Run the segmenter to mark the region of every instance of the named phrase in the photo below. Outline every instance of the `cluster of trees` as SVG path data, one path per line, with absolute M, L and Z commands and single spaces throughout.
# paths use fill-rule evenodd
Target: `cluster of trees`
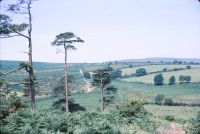
M 179 77 L 180 84 L 185 83 L 190 83 L 191 79 L 191 76 L 187 76 L 181 75 Z
M 112 70 L 111 77 L 113 79 L 120 78 L 122 74 L 122 71 L 118 69 L 113 71 Z
M 164 78 L 162 74 L 158 74 L 154 76 L 154 85 L 160 86 L 164 84 L 163 81 L 164 83 Z M 190 83 L 191 79 L 191 76 L 185 76 L 181 75 L 180 74 L 179 79 L 180 84 L 185 83 Z M 176 83 L 176 79 L 175 76 L 171 76 L 169 79 L 169 83 L 167 84 L 172 85 Z

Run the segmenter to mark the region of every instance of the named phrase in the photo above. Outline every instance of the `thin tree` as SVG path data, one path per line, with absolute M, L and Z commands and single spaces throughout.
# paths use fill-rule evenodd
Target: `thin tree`
M 8 11 L 15 14 L 20 14 L 26 16 L 28 19 L 28 23 L 14 24 L 11 23 L 12 21 L 10 17 L 4 14 L 0 14 L 0 25 L 1 23 L 0 32 L 0 38 L 7 38 L 14 37 L 18 36 L 26 38 L 28 41 L 28 47 L 29 65 L 30 65 L 28 73 L 29 73 L 29 80 L 30 84 L 29 85 L 31 97 L 31 105 L 32 111 L 35 111 L 35 96 L 34 83 L 33 79 L 34 79 L 33 73 L 34 75 L 32 64 L 32 22 L 31 5 L 33 0 L 16 0 L 16 2 L 17 3 L 8 5 Z M 24 31 L 27 30 L 27 34 L 24 34 L 23 31 Z
M 101 111 L 104 111 L 106 106 L 107 106 L 110 101 L 113 100 L 113 99 L 114 98 L 105 96 L 111 93 L 109 92 L 112 91 L 116 90 L 116 88 L 107 86 L 107 85 L 111 83 L 111 78 L 112 68 L 108 67 L 107 68 L 99 69 L 95 71 L 94 71 L 92 76 L 93 78 L 92 85 L 97 86 L 99 86 L 101 90 Z
M 76 48 L 71 44 L 76 43 L 82 43 L 85 41 L 83 40 L 79 37 L 78 37 L 71 32 L 66 32 L 65 33 L 61 33 L 55 37 L 57 38 L 50 44 L 53 46 L 63 46 L 64 48 L 65 59 L 64 70 L 65 86 L 65 104 L 66 112 L 70 111 L 69 110 L 68 98 L 67 79 L 67 53 L 68 55 L 67 51 L 71 49 L 74 50 L 76 50 Z

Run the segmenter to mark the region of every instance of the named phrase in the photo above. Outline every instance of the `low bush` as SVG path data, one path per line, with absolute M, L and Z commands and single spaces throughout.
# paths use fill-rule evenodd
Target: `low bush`
M 155 98 L 155 104 L 160 105 L 162 105 L 164 102 L 165 96 L 160 94 L 161 95 L 157 95 Z
M 175 120 L 174 116 L 170 115 L 169 115 L 164 118 L 168 121 L 174 121 Z
M 0 125 L 2 125 L 6 123 L 5 120 L 5 118 L 11 114 L 12 113 L 13 113 L 22 108 L 28 107 L 28 103 L 24 100 L 19 97 L 16 96 L 16 94 L 10 94 L 8 98 L 7 99 L 3 99 L 3 97 L 1 98 L 0 105 Z
M 84 72 L 83 74 L 86 79 L 91 79 L 91 76 L 89 72 Z
M 200 110 L 197 114 L 196 119 L 193 120 L 193 127 L 191 129 L 192 133 L 195 134 L 200 134 Z
M 85 108 L 77 103 L 74 103 L 76 102 L 72 99 L 70 99 L 69 101 L 68 99 L 69 106 L 69 110 L 70 112 L 81 111 L 85 111 Z M 59 100 L 54 102 L 52 106 L 54 106 L 52 107 L 56 109 L 60 109 L 64 111 L 65 111 L 65 98 L 63 98 L 59 99 Z
M 135 75 L 138 76 L 143 76 L 147 74 L 147 72 L 145 68 L 138 68 L 136 71 Z
M 164 105 L 171 106 L 175 105 L 174 104 L 173 100 L 170 98 L 165 98 L 164 103 Z

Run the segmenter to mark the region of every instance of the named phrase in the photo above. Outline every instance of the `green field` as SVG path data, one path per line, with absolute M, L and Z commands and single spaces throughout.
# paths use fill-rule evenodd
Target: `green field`
M 138 68 L 145 68 L 147 72 L 147 73 L 158 72 L 156 71 L 161 71 L 165 68 L 167 68 L 167 70 L 170 70 L 176 68 L 186 68 L 187 65 L 147 65 L 143 66 L 139 66 L 130 68 L 125 68 L 121 69 L 122 71 L 122 76 L 125 75 L 129 75 L 135 73 Z M 200 68 L 200 65 L 190 65 L 192 69 L 195 68 Z
M 116 87 L 118 87 L 118 93 L 121 99 L 123 100 L 128 98 L 132 98 L 141 100 L 143 99 L 149 102 L 154 102 L 154 99 L 156 95 L 161 94 L 166 95 L 164 96 L 169 97 L 173 98 L 173 100 L 177 102 L 190 103 L 197 103 L 197 105 L 200 101 L 200 83 L 195 84 L 183 85 L 179 85 L 167 86 L 169 85 L 163 86 L 156 86 L 148 84 L 142 84 L 131 82 L 127 82 L 116 80 L 118 81 L 113 81 L 112 84 Z
M 169 79 L 171 76 L 175 76 L 177 84 L 178 82 L 179 84 L 179 77 L 180 75 L 191 76 L 192 79 L 191 80 L 192 83 L 200 82 L 200 68 L 196 68 L 198 67 L 200 66 L 195 66 L 197 67 L 192 69 L 184 70 L 176 71 L 168 72 L 164 72 L 162 73 L 164 78 L 164 83 L 167 84 L 169 83 Z M 123 81 L 130 82 L 138 82 L 152 84 L 154 83 L 154 76 L 159 73 L 154 73 L 156 74 L 149 74 L 144 76 L 136 77 L 132 77 L 123 79 Z

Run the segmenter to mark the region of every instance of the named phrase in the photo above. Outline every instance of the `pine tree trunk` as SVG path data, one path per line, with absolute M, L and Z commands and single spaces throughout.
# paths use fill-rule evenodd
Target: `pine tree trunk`
M 101 88 L 101 111 L 103 112 L 104 111 L 104 107 L 103 96 L 103 88 Z
M 65 104 L 66 112 L 69 112 L 68 101 L 68 95 L 67 82 L 67 50 L 65 47 L 65 61 L 64 70 L 65 74 L 64 79 L 65 77 Z
M 28 8 L 29 22 L 29 26 L 28 35 L 29 39 L 28 37 L 29 47 L 28 45 L 29 49 L 29 54 L 28 52 L 29 56 L 29 62 L 30 66 L 29 75 L 29 81 L 30 81 L 29 85 L 30 89 L 31 101 L 31 105 L 32 111 L 35 111 L 35 96 L 34 83 L 33 76 L 34 72 L 33 71 L 32 56 L 32 36 L 31 38 L 32 30 L 32 21 L 31 10 L 30 12 L 31 6 L 30 7 L 31 3 L 31 0 L 28 4 Z
M 103 96 L 103 85 L 102 81 L 103 81 L 101 77 L 101 110 L 103 113 L 104 109 Z

